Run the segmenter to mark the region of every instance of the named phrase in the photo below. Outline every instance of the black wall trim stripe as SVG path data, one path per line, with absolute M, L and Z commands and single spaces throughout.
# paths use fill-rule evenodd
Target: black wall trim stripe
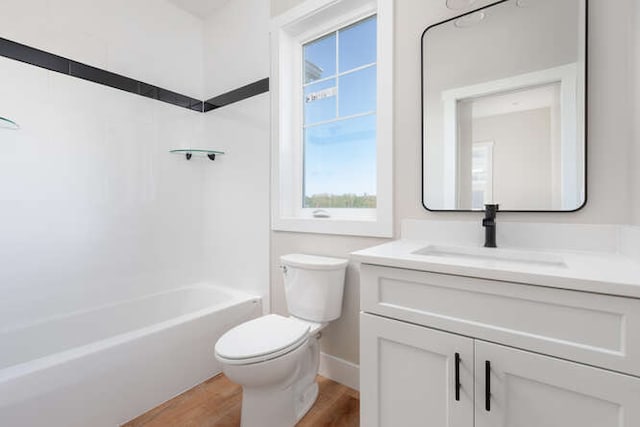
M 0 37 L 0 56 L 23 62 L 52 71 L 57 72 L 103 85 L 199 112 L 207 112 L 248 98 L 269 91 L 269 79 L 267 78 L 261 80 L 212 98 L 208 101 L 203 101 L 118 74 L 78 62 L 41 50 L 6 39 Z
M 27 63 L 53 71 L 68 74 L 69 68 L 69 60 L 65 58 L 51 54 L 41 50 L 33 48 L 5 39 L 0 39 L 0 54 L 5 57 Z
M 210 99 L 204 102 L 204 111 L 206 112 L 252 97 L 269 91 L 269 78 L 265 78 L 260 80 L 223 94 Z

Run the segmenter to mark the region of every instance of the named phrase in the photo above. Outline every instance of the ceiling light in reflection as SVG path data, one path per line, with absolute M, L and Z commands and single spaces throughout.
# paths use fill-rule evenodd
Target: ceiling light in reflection
M 455 26 L 459 28 L 468 28 L 473 26 L 479 23 L 484 20 L 486 16 L 484 12 L 477 12 L 464 16 L 458 19 L 454 22 Z
M 446 7 L 452 10 L 458 10 L 463 9 L 472 5 L 477 0 L 446 0 Z

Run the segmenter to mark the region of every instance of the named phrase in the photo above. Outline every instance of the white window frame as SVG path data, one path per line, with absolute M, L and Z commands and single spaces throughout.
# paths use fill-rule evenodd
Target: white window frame
M 273 19 L 271 34 L 271 70 L 272 152 L 271 195 L 272 230 L 332 234 L 389 237 L 393 237 L 393 91 L 393 0 L 308 0 L 298 6 Z M 377 46 L 376 175 L 376 209 L 321 209 L 330 213 L 328 218 L 313 217 L 314 209 L 302 208 L 303 157 L 302 74 L 302 45 L 327 34 L 377 14 Z

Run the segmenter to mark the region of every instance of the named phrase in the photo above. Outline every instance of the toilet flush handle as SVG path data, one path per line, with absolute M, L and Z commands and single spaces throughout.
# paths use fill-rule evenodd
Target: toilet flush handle
M 288 271 L 287 266 L 283 265 L 281 265 L 279 266 L 283 273 L 283 275 L 286 275 Z

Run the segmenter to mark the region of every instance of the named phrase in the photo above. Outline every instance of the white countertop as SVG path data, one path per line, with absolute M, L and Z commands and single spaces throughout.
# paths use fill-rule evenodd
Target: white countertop
M 629 257 L 610 252 L 550 251 L 514 248 L 482 249 L 488 251 L 504 250 L 513 251 L 524 250 L 529 253 L 534 252 L 562 258 L 564 265 L 529 264 L 524 262 L 468 257 L 452 257 L 416 254 L 414 252 L 431 245 L 443 246 L 438 243 L 421 240 L 399 240 L 351 253 L 352 259 L 362 263 L 455 275 L 529 284 L 627 297 L 640 298 L 640 263 Z

